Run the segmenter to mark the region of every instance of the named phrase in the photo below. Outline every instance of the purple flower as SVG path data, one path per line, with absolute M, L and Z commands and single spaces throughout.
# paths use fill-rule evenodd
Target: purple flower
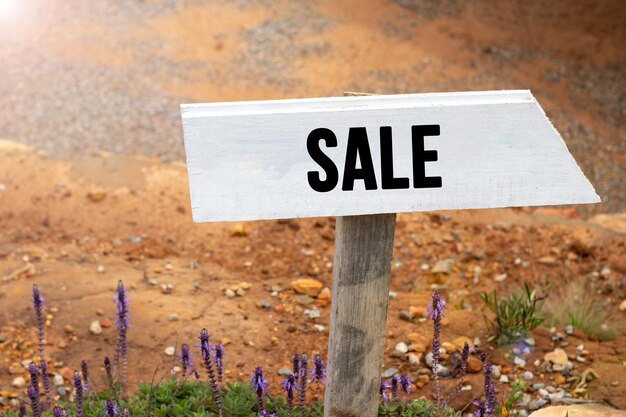
M 33 417 L 41 417 L 42 413 L 40 401 L 40 395 L 39 391 L 37 387 L 33 385 L 29 385 L 27 388 L 27 394 L 29 398 L 31 403 L 32 413 Z
M 401 375 L 399 381 L 402 391 L 403 391 L 407 394 L 411 394 L 411 388 L 412 382 L 409 376 L 405 375 Z
M 116 368 L 121 376 L 122 392 L 125 396 L 127 387 L 127 373 L 128 359 L 127 332 L 129 325 L 129 313 L 127 292 L 121 280 L 119 280 L 114 300 L 117 308 L 117 318 L 116 322 L 118 331 L 116 348 L 114 360 Z
M 67 411 L 57 406 L 55 406 L 52 411 L 53 415 L 53 417 L 66 417 L 68 416 Z
M 122 412 L 122 417 L 130 417 L 130 413 L 128 409 L 124 409 Z
M 113 395 L 115 395 L 115 387 L 113 379 L 112 369 L 111 362 L 108 356 L 105 356 L 104 361 L 104 365 L 106 376 L 107 382 L 110 390 Z
M 298 399 L 300 411 L 300 417 L 303 417 L 304 404 L 306 396 L 307 375 L 308 365 L 308 357 L 306 353 L 302 353 L 300 360 L 300 366 L 299 389 L 299 397 Z
M 84 392 L 83 389 L 83 385 L 80 374 L 79 372 L 74 372 L 74 379 L 73 384 L 75 392 L 76 416 L 77 417 L 83 417 L 83 396 Z
M 296 352 L 293 357 L 293 374 L 295 378 L 296 383 L 298 383 L 300 372 L 300 357 Z
M 395 402 L 399 400 L 398 389 L 399 382 L 399 378 L 397 375 L 396 377 L 392 377 L 390 380 L 391 394 L 392 392 L 392 398 Z
M 433 320 L 436 318 L 440 318 L 444 317 L 444 308 L 446 303 L 439 293 L 433 291 L 432 298 L 427 307 L 427 317 Z
M 30 377 L 31 385 L 37 389 L 38 390 L 39 383 L 38 380 L 38 369 L 34 362 L 30 362 L 28 366 L 28 370 Z
M 389 383 L 383 379 L 380 380 L 379 391 L 380 397 L 383 404 L 386 408 L 389 399 L 387 393 L 387 389 L 391 388 L 390 387 Z
M 433 357 L 432 366 L 435 384 L 435 396 L 437 403 L 437 409 L 439 414 L 441 414 L 441 391 L 439 379 L 439 364 L 440 348 L 441 326 L 441 320 L 444 316 L 444 311 L 445 301 L 438 292 L 433 292 L 431 302 L 429 303 L 427 308 L 428 312 L 428 317 L 433 320 L 433 324 L 432 359 Z
M 320 354 L 316 354 L 314 358 L 314 366 L 311 372 L 311 382 L 316 382 L 316 401 L 321 397 L 321 386 L 324 386 L 326 373 L 324 366 L 324 362 Z
M 116 417 L 118 416 L 119 408 L 111 399 L 107 399 L 105 403 L 105 417 Z
M 51 403 L 51 392 L 49 376 L 48 374 L 47 367 L 45 360 L 41 360 L 40 365 L 41 372 L 42 378 L 42 383 L 46 397 L 47 404 Z
M 200 333 L 200 344 L 203 360 L 207 374 L 209 378 L 214 400 L 217 405 L 220 417 L 221 417 L 223 413 L 221 397 L 218 385 L 217 384 L 213 368 L 211 350 L 212 347 L 209 342 L 209 334 L 206 329 L 202 329 Z
M 223 368 L 224 349 L 223 345 L 220 345 L 215 347 L 214 354 L 215 363 L 216 363 L 218 382 L 220 383 L 222 382 L 224 369 Z
M 267 413 L 265 409 L 264 402 L 264 396 L 268 391 L 268 383 L 264 376 L 263 371 L 261 367 L 256 367 L 251 377 L 251 384 L 254 391 L 257 397 L 257 402 L 260 415 L 266 415 Z
M 494 413 L 498 404 L 493 381 L 492 368 L 492 364 L 484 364 L 484 389 L 486 401 L 485 413 L 487 417 L 491 417 Z
M 82 359 L 81 364 L 81 372 L 83 381 L 84 389 L 85 392 L 89 392 L 89 376 L 88 365 L 86 361 Z
M 193 357 L 189 349 L 188 345 L 184 343 L 181 346 L 181 352 L 178 357 L 178 360 L 182 367 L 182 374 L 184 379 L 189 373 L 189 372 L 193 366 Z
M 18 417 L 26 417 L 26 407 L 24 403 L 20 401 L 19 403 L 18 412 Z
M 297 390 L 297 385 L 294 374 L 290 374 L 287 378 L 282 381 L 282 386 L 287 395 L 287 401 L 289 412 L 289 417 L 293 417 L 293 409 L 294 391 Z
M 45 304 L 44 300 L 39 291 L 38 287 L 34 283 L 32 292 L 33 304 L 36 316 L 38 336 L 38 348 L 40 360 L 44 360 L 44 320 L 43 309 Z

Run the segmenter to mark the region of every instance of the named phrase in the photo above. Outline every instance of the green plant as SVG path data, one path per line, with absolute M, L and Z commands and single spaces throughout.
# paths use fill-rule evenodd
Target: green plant
M 496 316 L 492 319 L 483 313 L 486 323 L 490 330 L 493 334 L 492 338 L 499 345 L 505 345 L 520 337 L 523 337 L 540 325 L 545 321 L 545 317 L 539 313 L 545 297 L 539 297 L 536 290 L 531 291 L 527 283 L 525 283 L 522 291 L 517 291 L 510 294 L 508 298 L 499 299 L 496 290 L 491 293 L 483 292 L 480 296 L 487 308 Z
M 511 390 L 504 404 L 505 409 L 509 411 L 509 415 L 512 416 L 518 415 L 520 413 L 513 410 L 516 405 L 517 404 L 522 401 L 524 393 L 526 389 L 525 381 L 521 379 L 516 379 L 511 385 Z M 499 415 L 503 417 L 500 409 L 500 413 Z
M 613 339 L 624 329 L 624 325 L 612 319 L 608 305 L 597 298 L 593 286 L 583 279 L 569 281 L 566 285 L 560 286 L 551 290 L 551 298 L 546 301 L 542 308 L 542 312 L 548 317 L 547 321 L 551 326 L 562 325 L 571 325 L 590 337 L 603 341 Z

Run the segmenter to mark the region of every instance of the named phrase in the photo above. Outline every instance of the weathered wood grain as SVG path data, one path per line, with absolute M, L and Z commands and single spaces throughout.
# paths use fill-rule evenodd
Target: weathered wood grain
M 395 224 L 396 214 L 337 217 L 335 243 L 328 362 L 325 396 L 325 417 L 373 417 L 377 415 L 379 397 L 378 393 L 383 357 Z

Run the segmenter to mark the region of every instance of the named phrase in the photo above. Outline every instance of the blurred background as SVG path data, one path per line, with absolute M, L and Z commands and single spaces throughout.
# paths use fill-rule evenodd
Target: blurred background
M 624 115 L 626 88 L 626 8 L 621 0 L 573 0 L 561 1 L 424 0 L 312 1 L 260 0 L 157 0 L 109 1 L 0 0 L 0 137 L 31 145 L 54 157 L 69 158 L 97 151 L 155 156 L 167 161 L 183 159 L 179 103 L 342 95 L 343 90 L 372 92 L 381 94 L 501 89 L 531 89 L 548 113 L 588 177 L 597 188 L 605 204 L 585 210 L 614 211 L 624 208 L 626 169 Z

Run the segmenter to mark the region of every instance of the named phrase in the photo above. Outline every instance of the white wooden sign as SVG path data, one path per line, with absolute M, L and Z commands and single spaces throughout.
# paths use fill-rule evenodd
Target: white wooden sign
M 453 209 L 592 203 L 601 201 L 586 179 L 542 109 L 529 91 L 477 92 L 371 96 L 181 105 L 194 222 L 353 215 Z

